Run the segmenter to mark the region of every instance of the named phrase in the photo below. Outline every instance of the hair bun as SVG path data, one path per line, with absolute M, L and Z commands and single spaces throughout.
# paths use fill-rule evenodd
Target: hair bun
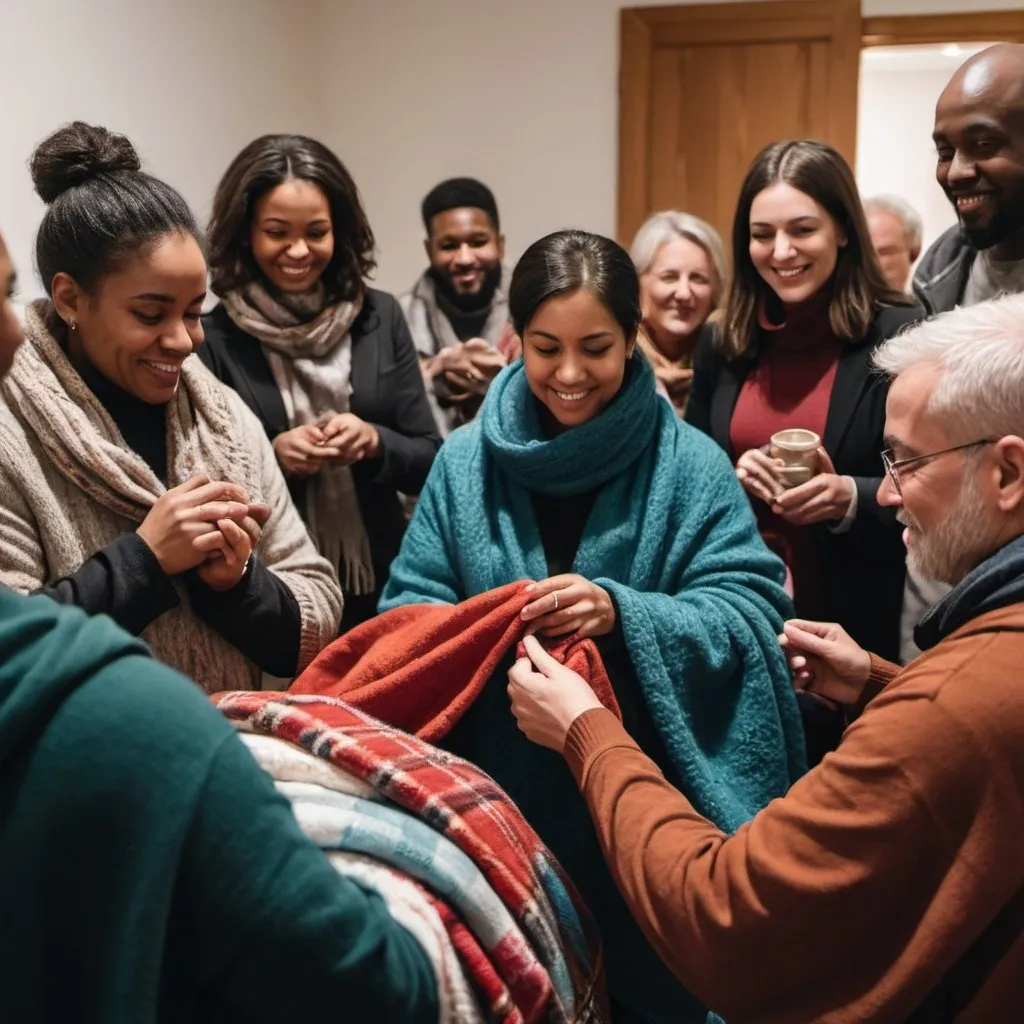
M 30 161 L 30 170 L 35 190 L 45 203 L 51 203 L 63 192 L 103 173 L 125 170 L 136 171 L 140 169 L 140 161 L 133 145 L 125 136 L 111 132 L 104 128 L 75 121 L 55 131 L 36 148 Z

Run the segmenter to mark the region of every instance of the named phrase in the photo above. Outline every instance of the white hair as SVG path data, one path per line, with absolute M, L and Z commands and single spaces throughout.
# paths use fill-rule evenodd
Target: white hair
M 952 436 L 965 441 L 1014 435 L 1024 437 L 1024 295 L 1012 295 L 937 315 L 887 340 L 874 354 L 874 365 L 893 378 L 918 365 L 931 365 L 939 368 L 942 374 L 931 396 L 927 411 L 944 421 Z
M 639 229 L 631 246 L 630 255 L 638 275 L 643 275 L 649 270 L 662 246 L 678 238 L 683 238 L 696 244 L 706 252 L 712 264 L 715 274 L 712 291 L 712 307 L 717 308 L 724 291 L 726 275 L 726 263 L 724 250 L 720 236 L 710 224 L 693 215 L 677 211 L 670 210 L 656 213 L 650 216 Z
M 908 246 L 913 251 L 920 252 L 923 236 L 923 223 L 920 215 L 907 201 L 896 195 L 888 194 L 870 197 L 863 202 L 865 216 L 869 216 L 873 213 L 878 212 L 890 214 L 898 219 L 902 225 Z

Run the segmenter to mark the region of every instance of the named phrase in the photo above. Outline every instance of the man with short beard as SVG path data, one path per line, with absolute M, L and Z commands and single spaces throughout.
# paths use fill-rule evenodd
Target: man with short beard
M 958 213 L 958 224 L 943 234 L 924 255 L 914 276 L 913 291 L 929 314 L 975 304 L 1005 294 L 1024 292 L 1024 45 L 1003 43 L 987 48 L 969 59 L 957 70 L 938 100 L 933 136 L 937 152 L 937 180 Z M 921 575 L 911 567 L 907 577 L 901 626 L 901 656 L 906 662 L 919 653 L 912 637 L 914 626 L 928 610 L 948 592 L 948 588 Z
M 410 291 L 399 299 L 419 354 L 438 426 L 443 436 L 475 416 L 492 379 L 514 354 L 515 342 L 508 325 L 507 274 L 502 264 L 505 246 L 494 196 L 486 186 L 472 178 L 453 178 L 439 184 L 422 200 L 422 216 L 427 236 L 424 244 L 430 265 Z
M 589 806 L 605 856 L 631 910 L 660 955 L 692 993 L 728 1021 L 850 1021 L 978 1024 L 1024 1020 L 1024 565 L 1024 296 L 1013 296 L 940 315 L 882 344 L 875 357 L 876 367 L 894 377 L 887 397 L 885 470 L 877 501 L 900 511 L 912 564 L 954 586 L 917 628 L 924 655 L 903 669 L 864 651 L 836 624 L 787 621 L 782 638 L 796 686 L 848 706 L 853 719 L 837 749 L 733 835 L 723 833 L 663 776 L 583 681 L 527 637 L 524 656 L 509 673 L 512 710 L 527 737 L 564 755 Z
M 938 99 L 933 137 L 937 152 L 937 180 L 957 212 L 959 223 L 937 239 L 922 259 L 914 278 L 914 291 L 929 314 L 970 305 L 1004 294 L 1024 291 L 1024 45 L 1001 43 L 979 52 L 960 67 Z

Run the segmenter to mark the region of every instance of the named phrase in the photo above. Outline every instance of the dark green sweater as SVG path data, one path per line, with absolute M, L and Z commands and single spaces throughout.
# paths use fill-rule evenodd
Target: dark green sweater
M 0 985 L 3 1019 L 24 1024 L 71 1021 L 100 1024 L 195 1021 L 251 1022 L 328 1020 L 437 1021 L 435 974 L 418 943 L 390 917 L 380 897 L 337 875 L 321 852 L 301 833 L 286 802 L 226 722 L 194 685 L 145 655 L 145 648 L 106 619 L 0 589 Z

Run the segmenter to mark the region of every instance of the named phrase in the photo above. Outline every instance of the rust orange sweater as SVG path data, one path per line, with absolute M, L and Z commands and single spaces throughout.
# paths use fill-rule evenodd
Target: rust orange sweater
M 631 740 L 614 716 L 601 708 L 586 713 L 573 722 L 564 752 L 587 801 L 613 874 L 650 941 L 686 986 L 732 1024 L 747 1022 L 875 1024 L 913 1020 L 954 1020 L 962 1023 L 1024 1021 L 1024 603 L 980 615 L 904 669 L 874 659 L 871 682 L 885 686 L 846 733 L 839 748 L 730 838 L 700 816 Z

